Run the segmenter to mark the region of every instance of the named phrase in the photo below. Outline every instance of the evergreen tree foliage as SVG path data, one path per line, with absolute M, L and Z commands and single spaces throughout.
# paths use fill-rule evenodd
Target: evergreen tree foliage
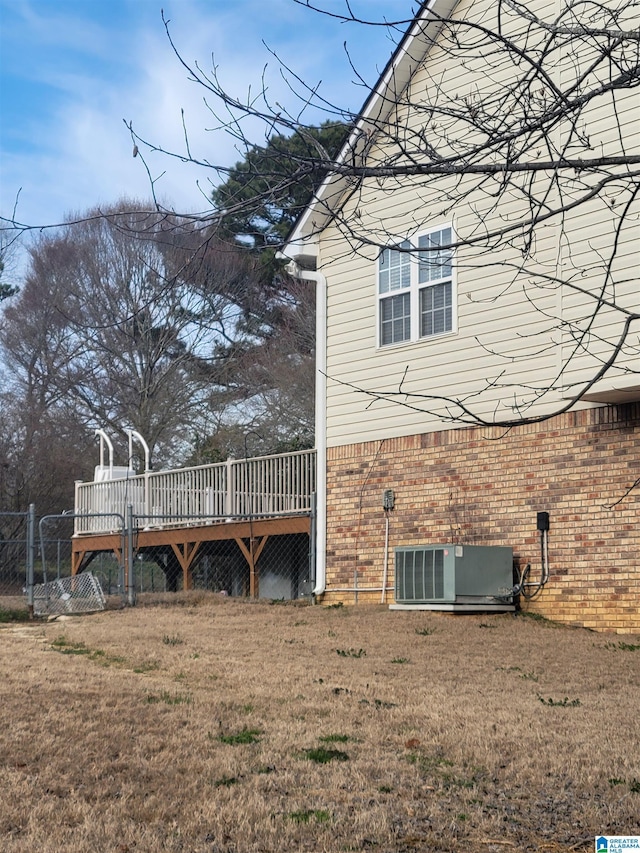
M 212 200 L 217 210 L 227 212 L 222 222 L 225 232 L 254 248 L 263 249 L 281 243 L 327 173 L 322 162 L 336 155 L 349 129 L 342 122 L 328 121 L 316 128 L 307 128 L 302 132 L 287 136 L 276 134 L 270 137 L 265 146 L 255 145 L 248 148 L 246 156 L 231 169 L 227 181 L 212 192 Z

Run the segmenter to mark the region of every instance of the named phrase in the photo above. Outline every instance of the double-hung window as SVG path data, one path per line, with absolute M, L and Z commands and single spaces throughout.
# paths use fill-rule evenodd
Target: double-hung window
M 453 255 L 450 247 L 453 240 L 452 230 L 449 225 L 418 236 L 417 252 L 407 240 L 397 246 L 384 248 L 378 260 L 379 343 L 383 346 L 427 338 L 454 331 L 454 319 Z

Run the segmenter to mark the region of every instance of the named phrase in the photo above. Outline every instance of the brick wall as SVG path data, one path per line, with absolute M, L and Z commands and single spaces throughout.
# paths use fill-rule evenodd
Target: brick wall
M 540 577 L 540 538 L 535 524 L 538 510 L 550 513 L 549 551 L 550 577 L 547 586 L 535 600 L 522 605 L 551 619 L 600 630 L 640 634 L 640 534 L 637 516 L 640 488 L 623 497 L 640 475 L 640 403 L 575 411 L 537 425 L 520 426 L 507 432 L 493 428 L 456 429 L 328 449 L 328 477 L 327 592 L 323 601 L 380 602 L 384 560 L 385 513 L 382 508 L 383 489 L 393 488 L 397 500 L 390 516 L 388 586 L 393 587 L 393 550 L 395 546 L 453 542 L 512 546 L 517 565 L 532 564 L 531 581 Z M 393 601 L 392 589 L 385 600 Z

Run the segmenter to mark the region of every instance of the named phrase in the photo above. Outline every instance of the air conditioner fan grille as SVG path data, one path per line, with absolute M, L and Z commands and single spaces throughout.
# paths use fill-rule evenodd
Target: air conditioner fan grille
M 407 551 L 400 551 L 396 553 L 396 600 L 443 600 L 445 596 L 444 571 L 444 549 L 434 549 L 426 550 L 419 549 Z

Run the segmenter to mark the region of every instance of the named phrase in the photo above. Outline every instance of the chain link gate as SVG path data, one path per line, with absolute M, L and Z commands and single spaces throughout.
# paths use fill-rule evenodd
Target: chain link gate
M 79 516 L 71 512 L 45 516 L 39 521 L 39 536 L 42 583 L 33 587 L 33 611 L 36 615 L 89 612 L 104 609 L 106 605 L 105 590 L 107 595 L 119 595 L 126 604 L 128 591 L 125 559 L 128 552 L 127 544 L 132 537 L 126 533 L 124 517 L 117 513 L 94 513 L 91 517 L 102 520 L 108 518 L 118 528 L 117 532 L 120 548 L 108 552 L 100 551 L 78 552 L 74 544 L 75 519 Z M 83 514 L 81 518 L 86 519 L 88 514 Z
M 90 571 L 78 575 L 62 578 L 34 585 L 33 597 L 34 601 L 33 612 L 37 616 L 87 613 L 106 609 L 106 600 L 99 581 Z

